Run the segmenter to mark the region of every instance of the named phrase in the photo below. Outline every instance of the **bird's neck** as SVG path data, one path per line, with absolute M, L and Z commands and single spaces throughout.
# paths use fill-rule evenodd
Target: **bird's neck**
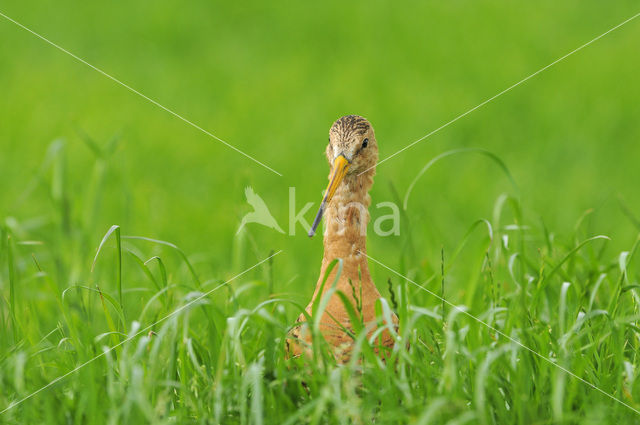
M 370 204 L 370 197 L 368 192 L 373 180 L 373 173 L 366 173 L 360 176 L 354 173 L 353 175 L 347 175 L 329 204 L 325 213 L 325 220 L 323 272 L 334 259 L 339 258 L 343 260 L 345 267 L 344 272 L 349 275 L 344 277 L 354 280 L 358 280 L 358 273 L 368 277 L 369 273 L 366 258 L 366 233 L 369 216 L 368 208 Z

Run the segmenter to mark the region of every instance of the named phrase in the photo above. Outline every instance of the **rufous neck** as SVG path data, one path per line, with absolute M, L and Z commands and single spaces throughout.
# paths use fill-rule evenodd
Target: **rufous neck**
M 324 235 L 325 260 L 330 261 L 336 258 L 363 257 L 366 252 L 366 236 L 367 226 L 370 218 L 368 210 L 371 201 L 368 191 L 372 183 L 372 175 L 368 174 L 359 175 L 355 174 L 346 176 L 329 204 L 325 213 L 326 229 Z

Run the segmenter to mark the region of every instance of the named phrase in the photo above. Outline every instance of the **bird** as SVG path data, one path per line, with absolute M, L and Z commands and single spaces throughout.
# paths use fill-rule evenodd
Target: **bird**
M 330 128 L 328 144 L 325 153 L 330 166 L 329 181 L 317 214 L 309 233 L 310 238 L 314 235 L 323 217 L 325 221 L 323 240 L 324 250 L 319 277 L 311 300 L 305 309 L 310 317 L 313 313 L 314 302 L 330 290 L 338 271 L 338 267 L 333 267 L 325 280 L 325 275 L 335 259 L 342 259 L 342 270 L 338 278 L 335 288 L 321 317 L 319 329 L 328 343 L 337 362 L 344 363 L 350 360 L 354 341 L 352 332 L 355 327 L 350 322 L 349 314 L 337 291 L 344 293 L 370 336 L 377 330 L 375 308 L 376 302 L 381 296 L 370 275 L 366 251 L 366 229 L 370 218 L 368 208 L 371 202 L 369 190 L 372 186 L 378 158 L 378 146 L 373 127 L 368 120 L 358 115 L 347 115 L 336 120 Z M 287 340 L 287 356 L 294 357 L 313 354 L 311 348 L 312 340 L 306 317 L 303 312 L 298 318 Z M 373 351 L 383 357 L 394 346 L 394 340 L 388 329 L 384 329 L 376 340 Z M 398 318 L 392 313 L 393 327 L 397 327 Z
M 281 233 L 284 233 L 270 212 L 267 206 L 261 197 L 255 193 L 252 187 L 249 186 L 245 188 L 245 196 L 248 203 L 253 207 L 254 211 L 243 216 L 241 223 L 236 234 L 238 234 L 247 223 L 258 223 L 273 229 Z

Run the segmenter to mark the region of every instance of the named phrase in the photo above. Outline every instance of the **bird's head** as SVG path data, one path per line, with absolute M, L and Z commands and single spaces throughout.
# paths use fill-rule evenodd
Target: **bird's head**
M 328 161 L 333 171 L 341 165 L 340 157 L 347 161 L 346 175 L 358 174 L 372 169 L 375 165 L 378 159 L 378 149 L 377 144 L 372 126 L 365 118 L 355 115 L 349 115 L 340 118 L 333 124 L 329 132 L 329 143 L 326 149 L 326 153 Z
M 331 200 L 337 189 L 342 183 L 346 176 L 356 176 L 360 174 L 375 173 L 375 166 L 378 159 L 378 149 L 372 125 L 365 118 L 355 115 L 348 115 L 340 118 L 333 124 L 329 132 L 329 143 L 326 149 L 326 155 L 331 168 L 328 186 L 316 217 L 309 233 L 310 237 L 314 235 L 317 227 L 320 222 L 326 206 Z

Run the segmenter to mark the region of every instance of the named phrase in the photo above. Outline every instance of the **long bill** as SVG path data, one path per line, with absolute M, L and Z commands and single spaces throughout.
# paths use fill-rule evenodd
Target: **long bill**
M 333 167 L 325 194 L 318 211 L 308 235 L 309 237 L 313 237 L 317 228 L 320 223 L 326 207 L 333 197 L 336 191 L 343 179 L 349 167 L 350 163 L 344 155 L 340 154 L 334 161 Z

